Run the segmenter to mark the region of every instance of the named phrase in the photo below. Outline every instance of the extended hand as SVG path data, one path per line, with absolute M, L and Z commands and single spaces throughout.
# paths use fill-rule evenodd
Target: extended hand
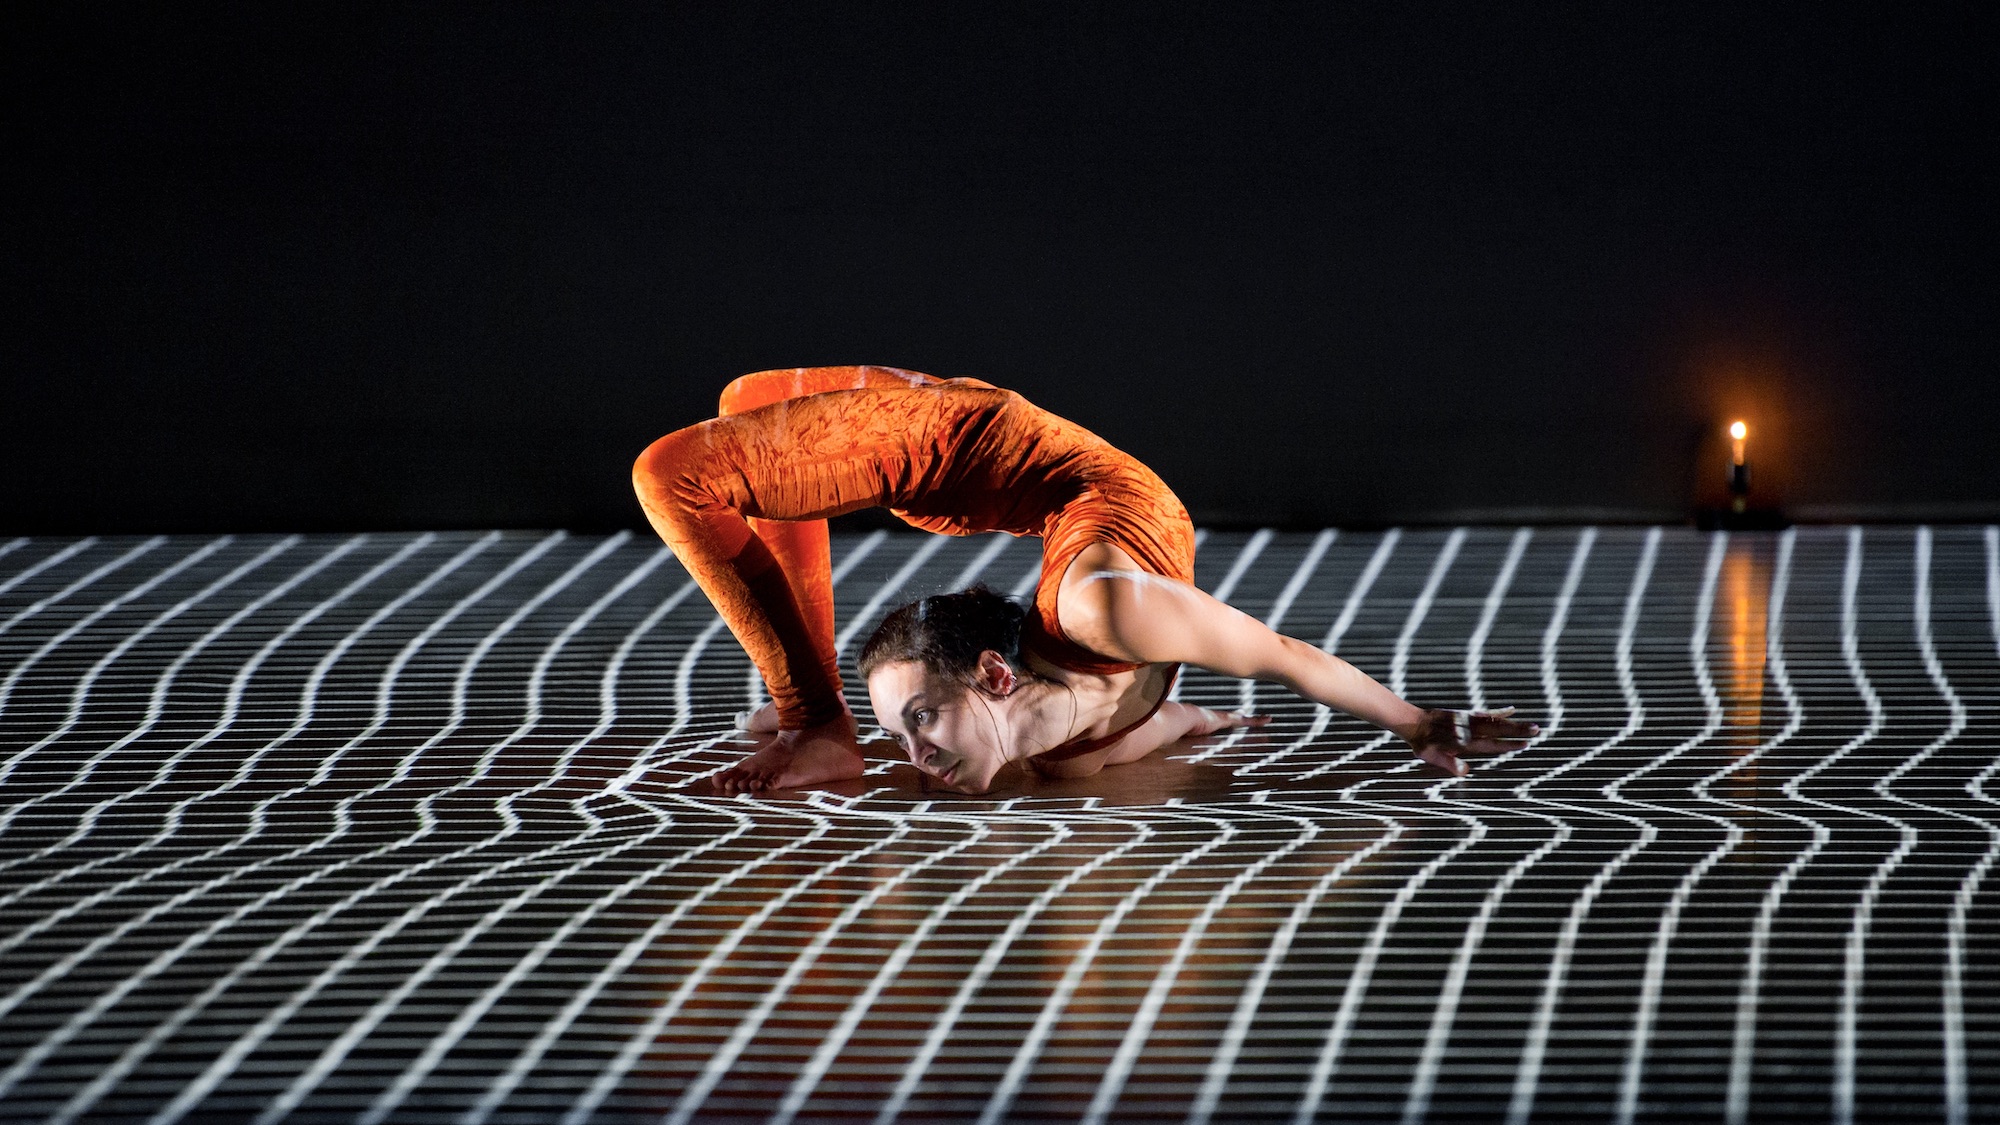
M 1518 749 L 1541 730 L 1537 725 L 1512 719 L 1513 707 L 1490 712 L 1427 710 L 1417 731 L 1406 738 L 1418 758 L 1455 776 L 1464 776 L 1469 769 L 1459 756 L 1468 753 L 1489 754 Z
M 1223 711 L 1200 707 L 1193 707 L 1192 724 L 1187 737 L 1199 737 L 1238 727 L 1260 727 L 1269 723 L 1272 717 L 1266 715 L 1255 715 L 1230 711 Z

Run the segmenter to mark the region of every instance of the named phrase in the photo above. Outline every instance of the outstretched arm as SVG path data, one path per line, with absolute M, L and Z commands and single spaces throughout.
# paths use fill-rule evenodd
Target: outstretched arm
M 1511 748 L 1536 731 L 1532 726 L 1500 716 L 1472 715 L 1415 707 L 1345 661 L 1301 640 L 1283 635 L 1187 583 L 1145 573 L 1122 551 L 1108 543 L 1096 543 L 1080 554 L 1063 579 L 1059 600 L 1061 625 L 1072 640 L 1105 656 L 1128 661 L 1189 663 L 1229 676 L 1279 683 L 1298 694 L 1390 730 L 1409 743 L 1419 758 L 1455 774 L 1466 772 L 1459 753 Z

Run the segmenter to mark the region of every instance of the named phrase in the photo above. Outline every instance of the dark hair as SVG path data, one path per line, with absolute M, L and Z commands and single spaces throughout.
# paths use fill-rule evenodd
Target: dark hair
M 1021 675 L 1020 638 L 1026 610 L 1020 603 L 981 584 L 957 593 L 934 595 L 905 605 L 888 614 L 861 650 L 857 665 L 864 679 L 883 664 L 917 661 L 931 677 L 970 685 L 981 653 L 990 650 L 1000 654 Z

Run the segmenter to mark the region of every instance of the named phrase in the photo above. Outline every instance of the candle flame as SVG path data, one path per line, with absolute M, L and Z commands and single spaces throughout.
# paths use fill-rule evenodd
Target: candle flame
M 1732 439 L 1740 441 L 1746 438 L 1747 434 L 1747 425 L 1742 421 L 1739 420 L 1732 423 L 1729 428 L 1729 433 Z

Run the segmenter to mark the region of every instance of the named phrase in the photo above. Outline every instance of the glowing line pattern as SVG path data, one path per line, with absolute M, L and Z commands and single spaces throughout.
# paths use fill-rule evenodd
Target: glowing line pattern
M 1930 1118 L 1957 1123 L 2000 1114 L 2000 915 L 1990 893 L 2000 848 L 2000 528 L 1883 526 L 1714 535 L 1658 527 L 1201 533 L 1197 584 L 1267 624 L 1318 643 L 1416 699 L 1440 706 L 1519 705 L 1544 733 L 1457 779 L 1420 766 L 1392 739 L 1310 701 L 1190 669 L 1175 690 L 1204 706 L 1259 709 L 1274 719 L 1074 782 L 1013 781 L 984 799 L 939 793 L 887 752 L 859 782 L 816 793 L 723 799 L 704 784 L 749 747 L 733 717 L 763 700 L 754 672 L 675 559 L 644 539 L 507 533 L 0 540 L 0 1119 L 27 1121 L 710 1121 L 1313 1120 Z M 1036 581 L 1034 542 L 878 533 L 835 541 L 843 653 L 901 600 L 982 580 L 1025 595 Z

